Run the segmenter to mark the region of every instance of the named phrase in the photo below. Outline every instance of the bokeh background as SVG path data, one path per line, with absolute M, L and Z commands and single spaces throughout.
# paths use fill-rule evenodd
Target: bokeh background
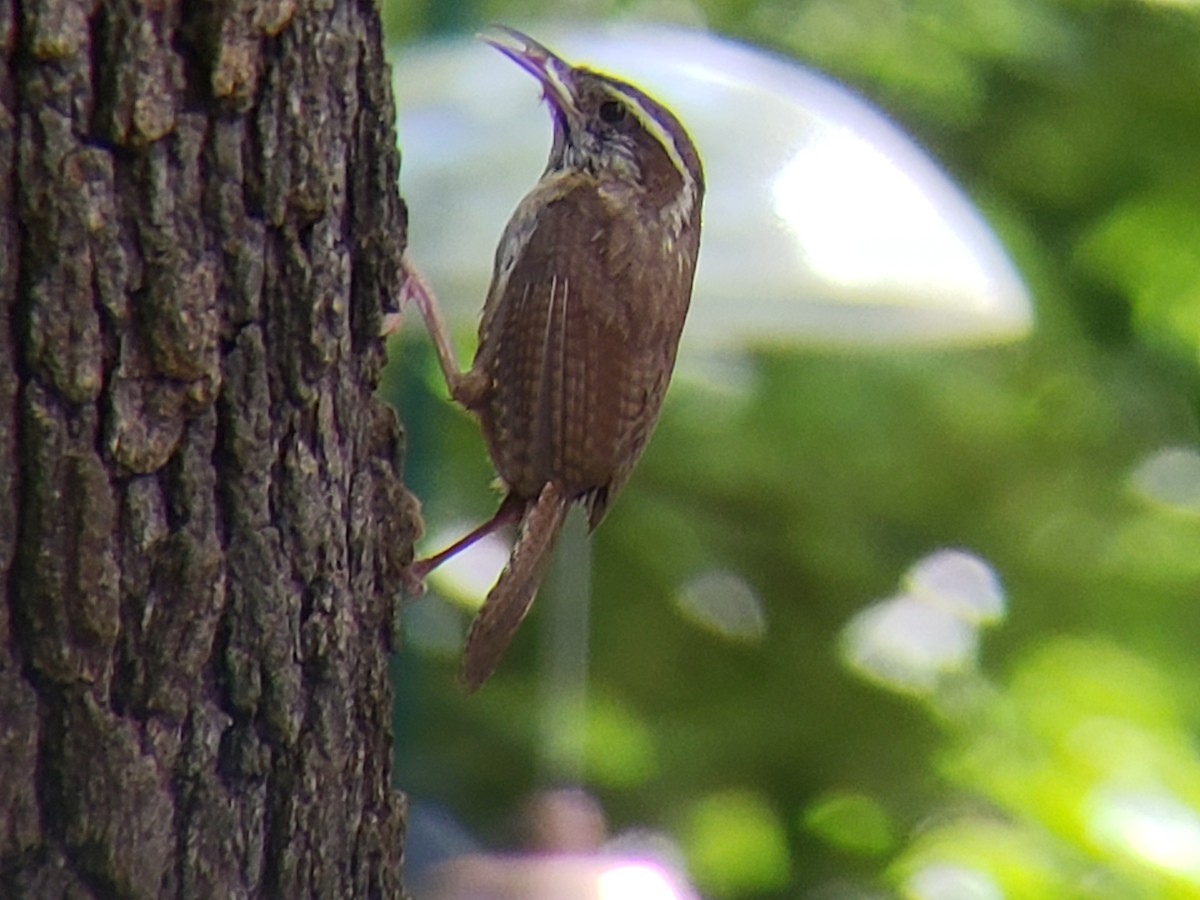
M 1033 294 L 1037 320 L 1027 338 L 988 347 L 745 346 L 727 378 L 677 378 L 643 461 L 582 559 L 591 587 L 586 694 L 555 707 L 545 658 L 547 589 L 492 682 L 467 698 L 454 681 L 469 609 L 432 594 L 405 609 L 406 650 L 397 657 L 397 781 L 437 823 L 443 847 L 514 848 L 516 811 L 535 788 L 577 780 L 600 802 L 612 831 L 660 835 L 705 898 L 1200 898 L 1200 464 L 1196 422 L 1200 342 L 1200 4 L 1183 0 L 705 0 L 445 3 L 387 0 L 384 15 L 397 60 L 412 46 L 500 21 L 524 27 L 544 16 L 685 23 L 766 48 L 828 74 L 870 100 L 915 138 L 976 204 L 1005 245 Z M 414 318 L 395 341 L 384 388 L 408 429 L 407 477 L 422 497 L 430 531 L 489 516 L 497 504 L 477 425 L 448 403 L 424 331 Z M 423 813 L 414 820 L 414 867 L 430 845 Z M 462 329 L 464 361 L 472 338 L 470 321 Z

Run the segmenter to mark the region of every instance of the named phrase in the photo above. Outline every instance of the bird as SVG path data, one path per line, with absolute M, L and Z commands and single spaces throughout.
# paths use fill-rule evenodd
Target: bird
M 461 372 L 432 288 L 414 267 L 404 260 L 402 296 L 415 302 L 430 333 L 452 399 L 475 415 L 506 494 L 494 516 L 448 549 L 412 564 L 406 579 L 417 591 L 434 566 L 504 525 L 518 522 L 518 533 L 507 564 L 476 615 L 465 644 L 461 680 L 469 691 L 477 690 L 492 673 L 531 606 L 570 505 L 585 505 L 591 530 L 599 524 L 633 470 L 659 418 L 691 298 L 700 240 L 704 174 L 697 148 L 676 116 L 633 84 L 583 66 L 573 66 L 526 34 L 496 25 L 482 38 L 538 80 L 550 111 L 553 133 L 548 162 L 538 182 L 517 205 L 496 248 L 492 278 L 479 323 L 477 349 L 470 369 Z

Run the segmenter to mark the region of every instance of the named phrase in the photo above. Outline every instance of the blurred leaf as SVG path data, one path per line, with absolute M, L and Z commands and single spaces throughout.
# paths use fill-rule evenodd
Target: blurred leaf
M 1200 218 L 1200 196 L 1174 192 L 1141 196 L 1117 207 L 1084 236 L 1077 251 L 1080 265 L 1101 281 L 1128 296 L 1133 306 L 1138 326 L 1148 337 L 1166 339 L 1194 355 L 1200 352 Z
M 865 855 L 879 855 L 892 849 L 896 838 L 887 812 L 872 798 L 862 794 L 849 792 L 832 792 L 816 798 L 803 815 L 803 825 L 837 848 Z
M 657 773 L 659 764 L 655 732 L 636 713 L 610 696 L 593 694 L 588 705 L 585 738 L 586 770 L 588 777 L 598 785 L 609 787 L 629 788 L 643 784 Z
M 742 896 L 761 891 L 782 888 L 790 876 L 790 862 L 782 821 L 762 796 L 752 791 L 731 789 L 706 796 L 692 805 L 683 827 L 683 843 L 690 870 L 701 890 L 710 890 L 721 896 Z

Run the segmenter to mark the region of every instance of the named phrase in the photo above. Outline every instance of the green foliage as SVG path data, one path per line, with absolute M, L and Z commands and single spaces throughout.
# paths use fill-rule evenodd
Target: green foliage
M 982 351 L 847 353 L 772 350 L 751 357 L 747 384 L 735 390 L 679 380 L 645 460 L 594 540 L 592 699 L 585 728 L 586 775 L 617 826 L 658 826 L 680 840 L 696 880 L 712 897 L 796 897 L 827 884 L 912 897 L 1133 898 L 1200 897 L 1200 702 L 1195 639 L 1200 630 L 1200 523 L 1193 512 L 1149 499 L 1130 478 L 1142 461 L 1166 446 L 1194 447 L 1200 321 L 1200 12 L 1193 6 L 1119 0 L 825 0 L 706 1 L 680 15 L 794 55 L 856 86 L 904 123 L 987 208 L 1037 294 L 1039 329 L 1026 344 Z M 442 798 L 483 835 L 497 836 L 506 811 L 537 779 L 535 636 L 523 633 L 496 679 L 475 699 L 456 694 L 450 660 L 428 662 L 419 746 L 406 749 L 399 778 L 405 787 Z M 860 679 L 838 655 L 843 628 L 866 605 L 894 594 L 913 560 L 941 547 L 966 547 L 992 564 L 1007 594 L 1007 619 L 982 636 L 981 658 L 925 696 L 900 695 Z M 400 411 L 413 430 L 409 466 L 438 482 L 423 484 L 427 513 L 490 514 L 489 467 L 471 422 L 411 387 L 421 379 L 409 371 Z M 760 640 L 730 639 L 683 616 L 671 601 L 691 579 L 713 571 L 738 573 L 766 623 Z M 655 4 L 580 3 L 575 13 L 636 12 Z M 491 1 L 481 15 L 509 19 L 508 7 Z
M 682 837 L 689 850 L 690 868 L 700 887 L 717 895 L 732 895 L 783 888 L 788 883 L 790 862 L 781 821 L 764 797 L 751 791 L 731 789 L 713 793 L 698 799 L 690 809 L 682 829 Z
M 835 791 L 814 799 L 802 816 L 804 826 L 820 837 L 831 846 L 866 855 L 878 855 L 892 849 L 895 843 L 894 827 L 886 810 L 873 798 L 863 794 L 841 791 Z
M 1143 193 L 1121 203 L 1087 233 L 1079 245 L 1077 256 L 1080 267 L 1129 299 L 1139 332 L 1152 339 L 1163 340 L 1185 352 L 1200 356 L 1200 233 L 1200 195 L 1178 186 L 1159 194 Z

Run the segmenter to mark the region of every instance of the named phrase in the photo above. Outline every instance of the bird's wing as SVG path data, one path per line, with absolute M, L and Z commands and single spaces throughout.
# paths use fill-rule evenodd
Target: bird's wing
M 591 503 L 594 524 L 637 457 L 658 413 L 681 323 L 665 325 L 649 303 L 653 279 L 661 274 L 639 261 L 637 240 L 625 229 L 615 226 L 608 200 L 600 195 L 594 179 L 583 173 L 569 173 L 541 185 L 518 207 L 498 252 L 492 289 L 485 307 L 475 368 L 490 373 L 490 396 L 480 413 L 496 469 L 514 491 L 529 498 L 537 495 L 545 481 L 556 480 L 570 499 L 585 498 Z

